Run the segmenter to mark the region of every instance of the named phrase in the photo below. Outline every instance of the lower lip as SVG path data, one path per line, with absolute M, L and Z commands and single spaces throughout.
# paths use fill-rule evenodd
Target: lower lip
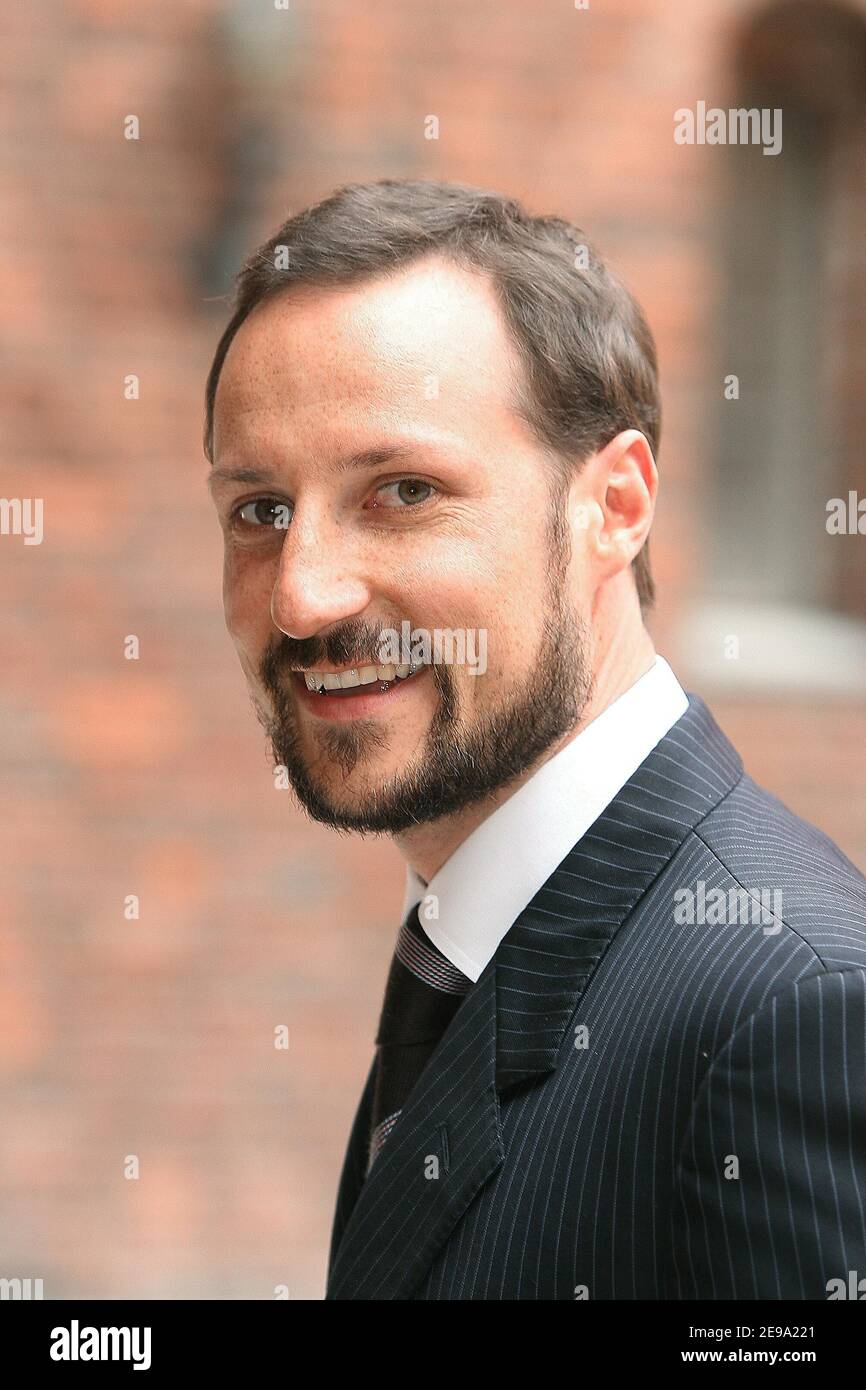
M 407 691 L 429 678 L 429 668 L 425 668 L 405 680 L 394 682 L 384 694 L 378 687 L 379 683 L 371 683 L 369 694 L 360 694 L 349 697 L 311 691 L 307 688 L 303 673 L 292 671 L 292 680 L 297 692 L 300 703 L 314 715 L 320 718 L 334 722 L 346 722 L 359 718 L 389 712 L 404 699 Z

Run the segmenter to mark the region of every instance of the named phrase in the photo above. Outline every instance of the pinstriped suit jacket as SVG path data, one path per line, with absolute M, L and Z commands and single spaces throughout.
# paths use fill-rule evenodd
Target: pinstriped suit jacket
M 372 1067 L 350 1137 L 335 1208 L 327 1299 L 826 1299 L 828 1281 L 866 1273 L 866 880 L 832 841 L 755 784 L 701 699 L 691 695 L 688 709 L 521 913 L 454 1017 L 365 1182 Z M 746 906 L 740 887 L 772 904 L 774 916 Z M 728 902 L 722 923 L 708 903 Z

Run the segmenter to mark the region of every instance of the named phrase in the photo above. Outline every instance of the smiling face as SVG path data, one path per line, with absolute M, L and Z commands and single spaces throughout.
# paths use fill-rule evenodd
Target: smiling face
M 511 403 L 520 366 L 489 282 L 437 256 L 410 264 L 395 275 L 340 289 L 294 289 L 259 305 L 242 324 L 225 358 L 215 399 L 212 492 L 225 536 L 224 598 L 226 619 L 261 720 L 301 802 L 315 818 L 342 828 L 395 833 L 458 811 L 512 782 L 576 725 L 591 693 L 589 627 L 580 610 L 581 562 L 554 496 L 551 464 Z M 429 633 L 427 655 L 437 631 L 456 633 L 469 658 L 466 664 L 381 662 L 383 635 Z M 484 670 L 475 658 L 486 640 Z

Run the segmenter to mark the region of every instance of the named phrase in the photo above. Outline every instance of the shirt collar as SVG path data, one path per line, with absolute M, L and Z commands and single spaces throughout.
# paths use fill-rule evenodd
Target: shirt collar
M 402 920 L 417 903 L 423 930 L 445 956 L 475 982 L 520 913 L 667 732 L 688 708 L 688 699 L 668 663 L 658 655 L 650 669 L 543 765 L 464 840 L 427 885 L 408 865 Z

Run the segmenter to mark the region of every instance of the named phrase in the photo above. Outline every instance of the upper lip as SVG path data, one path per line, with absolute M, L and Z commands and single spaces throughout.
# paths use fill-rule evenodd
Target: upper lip
M 312 666 L 305 668 L 291 668 L 296 672 L 303 674 L 341 674 L 350 671 L 357 671 L 366 666 L 377 666 L 385 664 L 375 660 L 366 660 L 361 662 L 351 663 L 338 668 L 321 665 Z

